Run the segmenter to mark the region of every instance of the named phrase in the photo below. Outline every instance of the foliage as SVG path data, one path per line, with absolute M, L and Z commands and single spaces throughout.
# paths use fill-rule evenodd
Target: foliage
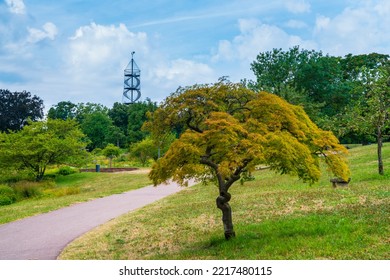
M 128 134 L 129 116 L 129 106 L 130 105 L 117 102 L 115 102 L 113 106 L 108 112 L 108 114 L 114 125 L 118 128 L 119 128 L 122 133 L 122 134 L 126 135 Z
M 107 115 L 108 113 L 108 108 L 105 106 L 101 104 L 86 102 L 88 103 L 79 103 L 77 104 L 77 108 L 76 117 L 75 117 L 79 124 L 82 124 L 87 116 L 92 115 L 90 114 L 100 113 L 104 115 Z
M 101 112 L 96 112 L 91 114 L 85 115 L 81 126 L 83 133 L 87 136 L 90 141 L 89 145 L 86 147 L 90 150 L 97 148 L 103 148 L 109 143 L 107 138 L 109 134 L 110 129 L 112 126 L 112 122 L 107 115 Z
M 128 139 L 130 144 L 138 142 L 142 140 L 147 136 L 148 132 L 141 129 L 144 123 L 147 119 L 147 113 L 155 111 L 157 107 L 156 103 L 154 103 L 149 99 L 143 102 L 138 102 L 133 104 L 127 105 L 129 106 L 128 113 Z
M 179 90 L 164 101 L 151 117 L 146 126 L 155 136 L 170 131 L 174 125 L 180 124 L 185 127 L 184 133 L 170 147 L 166 154 L 154 164 L 149 177 L 157 184 L 172 179 L 182 184 L 191 177 L 206 182 L 212 180 L 218 187 L 217 207 L 223 212 L 223 219 L 226 239 L 235 235 L 232 222 L 229 201 L 231 197 L 228 191 L 234 182 L 249 175 L 260 164 L 269 166 L 272 170 L 284 174 L 290 174 L 312 183 L 318 180 L 320 176 L 319 159 L 323 158 L 329 169 L 336 176 L 348 180 L 349 170 L 343 155 L 346 151 L 331 132 L 322 131 L 311 121 L 301 107 L 292 105 L 275 95 L 264 92 L 256 93 L 239 84 L 234 84 L 223 80 L 213 85 L 197 85 Z
M 276 48 L 271 51 L 260 53 L 250 66 L 256 77 L 256 82 L 248 82 L 249 87 L 272 92 L 280 96 L 291 103 L 303 106 L 305 110 L 316 124 L 323 128 L 330 128 L 335 132 L 339 131 L 340 116 L 347 114 L 355 104 L 356 100 L 363 98 L 366 92 L 362 76 L 366 70 L 375 71 L 389 63 L 389 55 L 375 53 L 360 55 L 349 54 L 344 57 L 337 57 L 323 54 L 319 52 L 301 49 L 297 46 L 285 51 Z M 350 134 L 344 134 L 344 141 L 356 142 L 361 139 L 367 142 L 363 135 Z
M 158 149 L 153 140 L 149 137 L 147 137 L 139 142 L 131 145 L 130 148 L 130 153 L 131 155 L 139 160 L 142 166 L 146 166 L 149 160 L 157 157 L 158 151 Z
M 25 181 L 21 181 L 17 183 L 16 183 L 14 187 L 18 200 L 21 200 L 38 197 L 42 195 L 42 187 L 39 183 L 35 182 Z
M 0 131 L 7 132 L 5 131 L 11 130 L 15 131 L 20 129 L 26 124 L 28 119 L 35 121 L 41 119 L 43 116 L 43 100 L 36 96 L 32 96 L 30 92 L 23 91 L 21 92 L 11 92 L 7 90 L 0 89 Z
M 26 169 L 30 171 L 35 176 L 36 180 L 42 180 L 45 173 L 46 169 L 49 164 L 78 164 L 86 158 L 84 135 L 78 127 L 76 122 L 72 120 L 54 120 L 48 119 L 47 121 L 31 122 L 20 131 L 7 134 L 4 133 L 0 134 L 0 166 L 5 169 L 11 168 Z
M 76 170 L 73 168 L 69 166 L 61 166 L 58 171 L 57 173 L 60 175 L 66 176 L 72 174 L 76 173 Z
M 16 200 L 16 194 L 14 189 L 6 185 L 4 185 L 0 184 L 0 206 L 4 205 L 8 205 L 14 203 Z
M 110 161 L 110 169 L 112 166 L 112 159 L 119 156 L 121 152 L 120 148 L 112 144 L 108 144 L 103 150 L 102 152 L 104 156 L 106 156 Z
M 351 133 L 372 136 L 377 141 L 378 169 L 378 173 L 382 175 L 384 174 L 384 169 L 382 157 L 382 149 L 383 141 L 390 136 L 386 135 L 386 134 L 390 127 L 390 65 L 375 70 L 371 70 L 366 68 L 359 70 L 361 71 L 360 82 L 361 80 L 360 90 L 363 94 L 353 103 L 353 107 L 350 110 L 339 116 L 340 123 L 337 127 L 340 135 Z
M 77 105 L 69 101 L 62 101 L 50 108 L 48 112 L 47 117 L 53 119 L 60 119 L 64 120 L 71 119 L 75 119 L 77 115 Z

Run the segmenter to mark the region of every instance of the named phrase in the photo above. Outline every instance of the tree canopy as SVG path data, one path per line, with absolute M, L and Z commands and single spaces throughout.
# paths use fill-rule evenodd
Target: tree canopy
M 35 121 L 43 118 L 43 100 L 36 96 L 32 96 L 30 92 L 25 91 L 19 92 L 11 92 L 7 90 L 0 89 L 0 131 L 19 130 L 27 123 L 28 119 Z
M 85 149 L 86 144 L 84 140 L 85 136 L 78 127 L 76 122 L 71 120 L 64 121 L 62 120 L 52 120 L 50 119 L 46 121 L 31 122 L 21 130 L 17 132 L 5 133 L 0 133 L 0 166 L 5 169 L 13 168 L 30 170 L 37 180 L 41 180 L 45 173 L 46 169 L 49 164 L 77 164 L 85 160 L 87 155 Z
M 320 51 L 310 51 L 302 49 L 297 46 L 285 51 L 280 49 L 259 53 L 255 61 L 252 62 L 251 67 L 256 77 L 256 81 L 249 84 L 255 89 L 268 91 L 282 97 L 291 103 L 298 105 L 302 105 L 311 118 L 321 127 L 326 127 L 332 117 L 344 112 L 344 109 L 354 106 L 354 101 L 360 98 L 365 93 L 360 91 L 362 82 L 362 73 L 366 69 L 375 70 L 389 63 L 389 55 L 375 53 L 360 55 L 354 55 L 350 54 L 343 57 L 325 55 Z
M 256 93 L 242 85 L 222 80 L 212 85 L 198 85 L 180 89 L 165 100 L 162 104 L 150 117 L 145 127 L 155 135 L 167 133 L 179 125 L 185 130 L 164 155 L 153 166 L 149 176 L 155 184 L 172 179 L 182 184 L 191 178 L 203 181 L 213 181 L 218 187 L 217 207 L 222 211 L 225 234 L 227 239 L 235 235 L 232 224 L 229 189 L 236 180 L 244 179 L 259 165 L 266 165 L 277 172 L 294 175 L 308 182 L 316 182 L 320 177 L 320 159 L 324 160 L 330 170 L 335 176 L 348 180 L 349 170 L 344 155 L 346 151 L 331 132 L 321 130 L 312 122 L 301 107 L 292 105 L 276 95 L 265 92 Z

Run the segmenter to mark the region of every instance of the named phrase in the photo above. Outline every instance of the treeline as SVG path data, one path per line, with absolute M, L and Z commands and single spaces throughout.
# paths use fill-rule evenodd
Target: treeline
M 280 96 L 290 103 L 303 106 L 305 110 L 314 122 L 322 128 L 333 131 L 342 143 L 367 143 L 375 141 L 377 137 L 377 120 L 372 119 L 374 111 L 382 110 L 384 123 L 382 129 L 387 129 L 388 125 L 389 97 L 389 80 L 390 64 L 389 55 L 375 53 L 359 55 L 348 54 L 344 57 L 325 55 L 321 52 L 301 49 L 297 46 L 285 51 L 277 49 L 259 54 L 256 59 L 250 66 L 256 77 L 256 81 L 246 81 L 247 85 L 255 90 L 264 90 Z M 381 94 L 377 92 L 379 88 L 383 88 Z
M 349 54 L 343 57 L 326 55 L 319 51 L 301 49 L 297 46 L 288 50 L 276 49 L 260 53 L 250 66 L 256 77 L 255 81 L 242 81 L 246 86 L 256 91 L 267 91 L 275 94 L 293 104 L 302 106 L 311 118 L 320 128 L 332 131 L 344 144 L 378 142 L 378 153 L 380 157 L 382 143 L 389 136 L 390 86 L 390 68 L 389 55 L 376 53 L 359 55 Z M 52 127 L 57 134 L 62 121 L 67 123 L 64 127 L 74 127 L 82 133 L 70 130 L 84 146 L 86 152 L 106 150 L 104 154 L 111 159 L 119 153 L 112 147 L 130 151 L 145 165 L 149 159 L 156 159 L 164 153 L 172 142 L 182 131 L 184 127 L 176 127 L 170 136 L 160 139 L 152 139 L 142 127 L 147 118 L 148 112 L 154 112 L 159 105 L 149 99 L 129 105 L 116 103 L 110 108 L 96 103 L 73 103 L 69 101 L 62 101 L 48 109 L 46 119 L 43 113 L 43 100 L 28 92 L 11 92 L 7 90 L 0 90 L 0 149 L 0 165 L 7 165 L 20 151 L 14 143 L 28 147 L 33 150 L 40 150 L 30 144 L 38 141 L 34 131 L 47 132 L 45 128 Z M 37 174 L 43 174 L 41 169 L 49 163 L 58 163 L 52 154 L 45 162 L 34 167 Z M 31 130 L 22 133 L 24 128 L 40 121 L 44 123 Z M 20 157 L 19 166 L 31 164 L 24 157 Z M 74 162 L 75 155 L 61 162 Z M 16 153 L 11 156 L 6 149 L 14 149 Z M 19 141 L 16 136 L 27 138 L 27 142 Z M 379 164 L 379 172 L 383 174 L 383 165 Z M 70 141 L 65 135 L 56 142 L 66 139 Z M 82 159 L 86 154 L 79 153 Z M 49 133 L 44 137 L 48 137 L 54 133 Z M 37 153 L 34 157 L 40 157 Z
M 62 101 L 50 108 L 47 115 L 48 119 L 74 119 L 79 123 L 83 132 L 88 138 L 90 142 L 86 148 L 91 151 L 97 148 L 102 149 L 110 143 L 122 148 L 125 148 L 144 139 L 147 134 L 141 128 L 146 119 L 146 112 L 152 112 L 157 108 L 157 104 L 148 99 L 146 101 L 129 104 L 115 103 L 112 108 L 108 108 L 100 104 L 88 103 L 83 103 L 75 104 L 68 101 Z

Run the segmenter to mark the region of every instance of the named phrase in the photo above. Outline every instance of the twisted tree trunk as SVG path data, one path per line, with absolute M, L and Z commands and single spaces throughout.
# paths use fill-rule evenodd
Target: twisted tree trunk
M 232 215 L 232 211 L 230 206 L 228 202 L 230 201 L 231 197 L 230 193 L 221 191 L 216 200 L 217 207 L 222 211 L 222 223 L 223 221 L 225 239 L 228 240 L 233 237 L 235 237 L 235 233 L 233 228 Z

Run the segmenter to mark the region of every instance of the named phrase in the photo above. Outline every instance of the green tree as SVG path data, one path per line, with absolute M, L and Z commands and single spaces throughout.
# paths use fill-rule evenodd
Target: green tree
M 362 70 L 360 78 L 361 82 L 360 92 L 362 93 L 357 101 L 353 103 L 353 106 L 341 116 L 339 116 L 339 121 L 337 128 L 340 135 L 346 134 L 352 132 L 359 135 L 365 135 L 366 137 L 373 137 L 377 143 L 377 150 L 378 172 L 380 175 L 384 175 L 384 168 L 382 152 L 382 146 L 385 138 L 389 136 L 386 133 L 390 127 L 390 66 L 384 67 L 374 70 L 370 69 Z
M 382 150 L 383 140 L 386 129 L 388 129 L 390 124 L 389 122 L 390 110 L 390 67 L 385 68 L 377 70 L 376 78 L 370 91 L 369 92 L 367 105 L 368 103 L 369 116 L 368 120 L 373 127 L 375 128 L 376 132 L 377 145 L 378 167 L 378 172 L 380 175 L 384 175 L 384 167 L 383 163 Z
M 157 107 L 156 103 L 154 103 L 149 99 L 145 100 L 147 101 L 142 102 L 138 102 L 128 105 L 128 137 L 129 143 L 134 143 L 138 142 L 142 140 L 147 136 L 148 132 L 141 129 L 144 123 L 147 119 L 147 113 L 155 111 Z
M 108 115 L 108 108 L 106 107 L 101 104 L 86 102 L 88 103 L 78 103 L 77 105 L 76 116 L 76 120 L 82 125 L 87 116 L 97 113 L 99 113 L 103 115 Z
M 69 101 L 62 101 L 57 104 L 51 107 L 48 112 L 47 117 L 53 119 L 60 119 L 64 120 L 69 119 L 75 119 L 77 115 L 77 105 Z
M 183 184 L 190 178 L 205 182 L 213 182 L 217 185 L 219 194 L 216 200 L 217 207 L 222 211 L 222 218 L 226 240 L 236 235 L 233 227 L 229 188 L 238 180 L 247 178 L 257 165 L 262 164 L 268 165 L 274 171 L 297 176 L 305 181 L 314 182 L 320 178 L 319 160 L 323 159 L 331 172 L 347 181 L 349 174 L 349 170 L 343 155 L 346 151 L 331 132 L 321 130 L 311 121 L 301 107 L 292 105 L 275 95 L 264 92 L 256 93 L 239 84 L 222 81 L 212 85 L 197 85 L 179 90 L 166 99 L 158 109 L 151 115 L 146 127 L 155 135 L 170 131 L 178 124 L 183 126 L 185 130 L 164 155 L 153 166 L 149 175 L 155 185 L 171 179 Z
M 38 181 L 42 179 L 45 173 L 47 166 L 51 164 L 80 164 L 87 156 L 86 150 L 85 136 L 78 127 L 77 122 L 70 120 L 65 121 L 61 120 L 52 120 L 50 119 L 46 121 L 31 122 L 21 130 L 17 132 L 12 132 L 8 134 L 0 133 L 0 164 L 4 169 L 13 168 L 30 170 Z
M 120 148 L 112 144 L 108 144 L 103 150 L 102 152 L 104 156 L 106 156 L 110 161 L 110 168 L 112 168 L 112 159 L 120 155 L 121 151 Z
M 129 105 L 127 104 L 120 103 L 116 102 L 113 106 L 108 112 L 109 117 L 110 117 L 113 122 L 114 125 L 120 129 L 123 135 L 127 135 L 128 134 L 129 116 Z
M 103 149 L 109 142 L 107 138 L 110 134 L 110 129 L 113 125 L 111 120 L 108 115 L 101 112 L 96 112 L 85 115 L 81 124 L 82 132 L 87 136 L 90 141 L 88 148 L 90 150 L 97 148 Z
M 30 92 L 23 91 L 21 92 L 11 92 L 7 90 L 0 89 L 0 131 L 16 130 L 20 130 L 27 123 L 28 119 L 35 121 L 41 119 L 43 116 L 43 100 L 36 95 L 32 96 Z
M 150 137 L 146 137 L 146 138 L 142 140 L 139 142 L 135 143 L 130 146 L 130 154 L 134 157 L 138 159 L 142 166 L 146 166 L 149 160 L 157 157 L 158 149 L 155 143 Z

